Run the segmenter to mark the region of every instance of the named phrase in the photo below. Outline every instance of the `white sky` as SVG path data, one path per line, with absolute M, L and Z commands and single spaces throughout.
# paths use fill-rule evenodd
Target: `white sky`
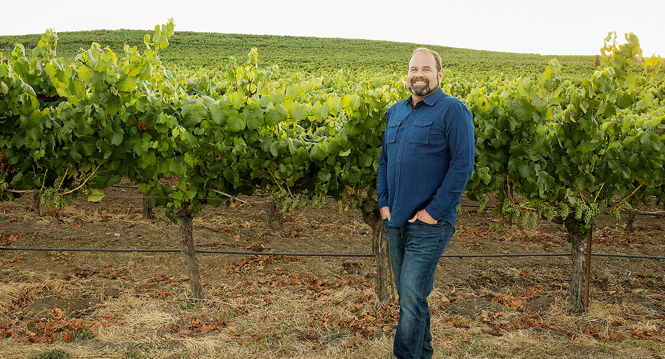
M 115 0 L 98 3 L 88 0 L 58 1 L 24 0 L 20 1 L 4 1 L 0 8 L 0 35 L 41 33 L 47 28 L 54 28 L 56 32 L 101 29 L 140 29 L 151 30 L 173 16 L 177 31 L 187 31 L 354 38 L 408 42 L 487 50 L 548 54 L 570 54 L 589 55 L 598 53 L 608 32 L 616 31 L 622 41 L 624 32 L 634 32 L 639 38 L 645 55 L 657 54 L 665 57 L 665 0 L 557 0 L 553 1 L 525 0 L 484 1 L 480 0 L 369 1 L 355 0 L 321 1 L 311 0 L 253 0 L 237 1 L 163 0 L 159 1 L 135 0 Z

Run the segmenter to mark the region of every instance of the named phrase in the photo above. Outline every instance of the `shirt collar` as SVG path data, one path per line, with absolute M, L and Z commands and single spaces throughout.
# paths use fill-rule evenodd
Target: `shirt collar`
M 432 93 L 423 99 L 421 102 L 423 102 L 430 107 L 434 105 L 439 98 L 444 95 L 444 94 L 441 88 L 439 87 Z M 404 99 L 405 103 L 406 103 L 412 106 L 412 96 L 409 96 L 405 101 Z

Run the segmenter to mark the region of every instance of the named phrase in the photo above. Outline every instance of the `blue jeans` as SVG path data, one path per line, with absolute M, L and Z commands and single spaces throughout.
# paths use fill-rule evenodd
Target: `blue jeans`
M 433 225 L 417 220 L 413 223 L 408 223 L 401 227 L 391 227 L 385 219 L 384 225 L 388 242 L 394 279 L 399 298 L 400 312 L 393 350 L 395 356 L 400 359 L 414 358 L 432 358 L 433 350 L 431 345 L 430 314 L 427 299 L 433 288 L 434 275 L 439 259 L 444 252 L 454 231 L 452 225 L 445 221 Z

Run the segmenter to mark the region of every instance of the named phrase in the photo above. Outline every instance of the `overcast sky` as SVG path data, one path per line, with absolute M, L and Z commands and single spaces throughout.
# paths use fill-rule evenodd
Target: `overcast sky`
M 257 0 L 235 1 L 163 0 L 158 1 L 120 0 L 96 2 L 88 0 L 58 1 L 24 0 L 5 2 L 1 5 L 0 35 L 41 33 L 47 28 L 53 28 L 57 32 L 100 29 L 151 29 L 173 16 L 177 31 L 187 31 L 353 38 L 420 43 L 466 48 L 552 55 L 574 54 L 587 55 L 598 53 L 608 32 L 616 31 L 621 40 L 627 31 L 638 35 L 645 55 L 657 54 L 665 57 L 665 0 L 562 0 L 548 1 L 530 0 L 402 1 L 398 2 L 386 1 L 340 0 L 335 1 L 297 0 Z

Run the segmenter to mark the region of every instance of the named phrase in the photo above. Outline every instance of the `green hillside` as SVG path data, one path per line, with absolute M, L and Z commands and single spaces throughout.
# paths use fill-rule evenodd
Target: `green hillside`
M 337 70 L 342 68 L 383 72 L 404 73 L 406 60 L 414 48 L 423 45 L 437 50 L 442 56 L 444 67 L 459 75 L 463 74 L 478 75 L 503 73 L 509 76 L 528 74 L 539 75 L 553 56 L 484 51 L 410 43 L 349 39 L 259 35 L 177 32 L 171 39 L 171 46 L 162 53 L 162 59 L 166 62 L 194 68 L 214 68 L 230 55 L 243 60 L 252 47 L 258 48 L 260 63 L 264 65 L 275 64 L 284 69 L 320 73 Z M 96 31 L 66 32 L 58 33 L 58 47 L 59 55 L 71 61 L 80 49 L 87 49 L 93 41 L 119 52 L 124 43 L 142 48 L 144 34 L 153 32 L 149 30 L 98 30 Z M 593 68 L 594 56 L 555 56 L 564 67 L 564 76 L 570 78 L 589 73 Z M 40 35 L 0 36 L 0 51 L 9 52 L 18 41 L 28 48 L 35 46 Z M 599 48 L 603 40 L 599 39 Z

